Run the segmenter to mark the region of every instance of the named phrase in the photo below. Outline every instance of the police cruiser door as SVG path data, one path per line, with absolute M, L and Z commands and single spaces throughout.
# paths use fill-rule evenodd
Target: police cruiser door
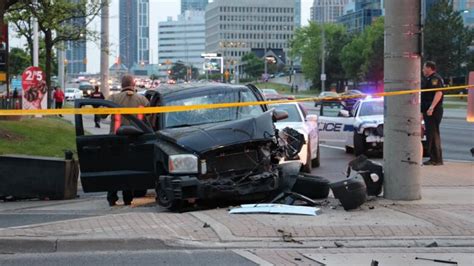
M 320 136 L 320 142 L 339 146 L 344 147 L 346 144 L 349 138 L 352 138 L 353 129 L 354 117 L 350 116 L 344 116 L 344 114 L 348 114 L 349 112 L 345 110 L 343 105 L 339 102 L 322 102 L 320 109 L 319 126 Z

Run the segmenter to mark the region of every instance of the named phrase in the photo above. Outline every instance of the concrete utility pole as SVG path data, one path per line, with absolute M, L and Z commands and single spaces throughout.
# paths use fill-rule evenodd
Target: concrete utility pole
M 109 0 L 101 0 L 102 5 L 101 18 L 101 52 L 100 63 L 101 81 L 101 85 L 100 90 L 106 98 L 109 94 L 109 71 L 108 67 L 109 63 Z
M 384 187 L 384 197 L 393 200 L 416 200 L 421 199 L 420 174 L 422 159 L 421 130 L 421 122 L 419 93 L 406 95 L 385 97 L 384 154 L 384 172 L 385 176 Z M 385 50 L 384 65 L 385 91 L 388 92 L 411 89 L 416 89 L 420 87 L 421 70 L 420 47 L 420 1 L 406 0 L 385 0 Z
M 64 90 L 65 88 L 65 61 L 66 57 L 65 52 L 66 47 L 65 46 L 65 42 L 62 42 L 61 48 L 59 49 L 57 49 L 58 59 L 58 76 L 59 86 L 61 86 Z

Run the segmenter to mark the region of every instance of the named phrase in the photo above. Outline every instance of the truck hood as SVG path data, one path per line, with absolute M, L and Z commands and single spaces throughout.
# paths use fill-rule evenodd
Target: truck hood
M 268 111 L 258 116 L 227 122 L 207 124 L 178 128 L 165 129 L 158 132 L 159 137 L 168 141 L 176 144 L 187 150 L 197 153 L 203 153 L 210 150 L 243 143 L 274 139 L 275 131 L 272 118 L 273 114 L 272 111 Z

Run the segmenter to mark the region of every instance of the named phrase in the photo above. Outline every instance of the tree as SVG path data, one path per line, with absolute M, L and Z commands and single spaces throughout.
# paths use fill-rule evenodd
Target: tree
M 178 80 L 178 79 L 187 80 L 189 68 L 192 72 L 191 78 L 193 79 L 197 79 L 199 75 L 199 71 L 196 67 L 192 66 L 191 67 L 187 66 L 186 66 L 184 62 L 179 61 L 175 63 L 174 63 L 171 68 L 171 73 L 170 75 L 171 79 Z
M 9 54 L 9 74 L 12 75 L 18 76 L 22 74 L 25 69 L 29 66 L 30 66 L 30 58 L 28 53 L 24 50 L 20 48 L 12 48 Z
M 322 51 L 322 33 L 323 25 L 312 22 L 307 26 L 300 28 L 297 30 L 290 44 L 291 47 L 290 56 L 294 62 L 297 58 L 301 59 L 302 70 L 305 77 L 312 80 L 315 86 L 319 86 L 320 82 Z M 341 51 L 345 44 L 349 42 L 350 39 L 344 26 L 337 24 L 324 24 L 324 28 L 326 37 L 326 69 L 327 83 L 330 84 L 335 82 L 341 84 L 346 78 L 343 71 L 340 56 Z
M 468 55 L 468 46 L 472 43 L 473 39 L 472 31 L 465 27 L 460 12 L 454 11 L 453 6 L 450 0 L 439 0 L 430 10 L 427 15 L 424 31 L 424 59 L 437 62 L 438 70 L 444 78 L 463 75 L 462 66 Z
M 259 76 L 260 78 L 264 72 L 264 63 L 263 59 L 258 58 L 255 54 L 251 52 L 244 55 L 242 57 L 243 72 L 247 75 L 256 80 Z
M 32 47 L 32 34 L 30 18 L 33 17 L 37 18 L 39 30 L 43 33 L 45 48 L 45 68 L 46 80 L 49 90 L 49 94 L 51 91 L 51 78 L 53 58 L 53 48 L 64 48 L 59 46 L 66 41 L 82 41 L 85 37 L 91 40 L 96 40 L 98 35 L 95 31 L 88 30 L 87 27 L 99 13 L 102 7 L 101 1 L 87 0 L 70 1 L 68 0 L 57 0 L 53 1 L 47 0 L 38 0 L 36 5 L 31 1 L 20 1 L 11 7 L 16 10 L 8 13 L 8 20 L 16 26 L 18 34 L 25 37 Z M 81 19 L 85 20 L 85 23 L 75 23 Z M 48 108 L 51 104 L 50 97 L 48 97 Z
M 16 3 L 20 1 L 21 0 L 1 0 L 0 3 L 0 24 L 4 22 L 4 16 L 5 14 L 9 9 L 12 6 Z
M 372 25 L 368 27 L 362 32 L 355 36 L 348 44 L 343 47 L 340 57 L 345 75 L 355 82 L 363 81 L 363 80 L 375 82 L 376 84 L 383 80 L 384 62 L 384 18 L 378 18 Z

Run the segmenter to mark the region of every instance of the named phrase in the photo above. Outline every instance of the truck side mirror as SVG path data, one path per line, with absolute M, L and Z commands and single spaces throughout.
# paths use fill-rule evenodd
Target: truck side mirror
M 132 126 L 122 126 L 117 130 L 116 135 L 123 136 L 139 136 L 144 134 L 144 131 L 136 127 Z

